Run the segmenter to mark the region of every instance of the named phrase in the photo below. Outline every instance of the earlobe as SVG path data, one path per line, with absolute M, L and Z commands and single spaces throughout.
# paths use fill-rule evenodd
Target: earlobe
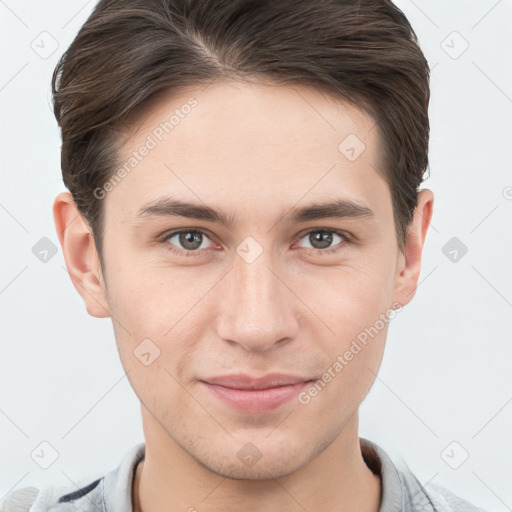
M 399 302 L 402 306 L 410 302 L 415 295 L 421 268 L 421 258 L 427 232 L 432 218 L 434 197 L 432 192 L 428 189 L 424 189 L 418 192 L 418 202 L 414 212 L 413 217 L 409 226 L 403 253 L 400 253 L 397 263 L 397 272 L 395 282 L 394 302 Z
M 68 272 L 74 286 L 84 301 L 88 313 L 92 316 L 102 318 L 110 316 L 98 257 L 94 239 L 89 226 L 80 213 L 72 196 L 69 192 L 62 192 L 56 198 L 53 205 L 53 215 L 58 238 L 61 245 Z

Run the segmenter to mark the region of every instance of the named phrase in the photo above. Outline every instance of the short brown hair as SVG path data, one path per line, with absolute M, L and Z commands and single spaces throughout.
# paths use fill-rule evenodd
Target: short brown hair
M 429 118 L 429 67 L 407 18 L 390 0 L 100 0 L 55 68 L 52 79 L 54 113 L 62 132 L 61 164 L 64 183 L 91 227 L 102 266 L 103 206 L 93 191 L 105 184 L 116 171 L 122 132 L 120 128 L 128 116 L 158 94 L 178 88 L 227 80 L 270 79 L 274 84 L 307 85 L 328 91 L 366 111 L 377 123 L 383 142 L 383 172 L 390 186 L 398 244 L 402 248 L 417 200 L 417 193 L 428 164 Z

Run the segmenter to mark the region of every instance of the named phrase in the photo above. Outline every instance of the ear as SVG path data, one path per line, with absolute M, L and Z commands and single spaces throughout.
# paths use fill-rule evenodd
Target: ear
M 432 192 L 426 188 L 418 192 L 418 202 L 413 214 L 406 238 L 404 252 L 400 251 L 397 261 L 397 275 L 395 282 L 394 302 L 401 304 L 403 306 L 410 302 L 415 295 L 421 268 L 421 259 L 423 247 L 432 216 L 434 197 Z
M 108 302 L 106 298 L 105 288 L 99 260 L 93 236 L 89 226 L 79 211 L 71 193 L 63 192 L 56 197 L 53 206 L 53 214 L 58 238 L 62 248 L 68 272 L 74 286 L 84 301 L 88 313 L 92 316 L 100 318 L 109 317 Z

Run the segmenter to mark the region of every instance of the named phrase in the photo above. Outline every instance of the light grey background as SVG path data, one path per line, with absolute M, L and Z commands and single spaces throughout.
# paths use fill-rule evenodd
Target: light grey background
M 512 176 L 510 170 L 512 133 L 511 0 L 397 1 L 412 23 L 432 69 L 430 178 L 425 183 L 435 194 L 434 214 L 425 249 L 420 284 L 413 302 L 397 315 L 390 326 L 387 350 L 378 378 L 361 409 L 361 435 L 402 456 L 424 485 L 434 482 L 487 509 L 500 512 L 512 510 L 512 409 L 511 276 Z M 54 197 L 64 189 L 60 172 L 60 137 L 50 106 L 50 79 L 55 64 L 97 2 L 0 0 L 2 63 L 0 71 L 1 139 L 2 143 L 0 205 L 2 243 L 0 277 L 1 350 L 0 369 L 0 499 L 12 489 L 29 485 L 85 483 L 115 467 L 129 448 L 143 439 L 138 402 L 119 362 L 110 319 L 90 318 L 68 275 L 53 224 L 52 205 Z M 32 249 L 45 236 L 58 247 L 58 253 L 41 262 Z M 59 456 L 46 470 L 39 466 L 52 463 L 53 448 Z M 455 236 L 457 246 L 443 247 Z M 461 242 L 468 248 L 464 256 L 460 249 Z

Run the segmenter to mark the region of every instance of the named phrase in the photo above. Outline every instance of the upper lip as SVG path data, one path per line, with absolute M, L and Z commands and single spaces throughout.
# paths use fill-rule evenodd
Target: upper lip
M 246 389 L 250 390 L 267 389 L 280 386 L 291 385 L 312 380 L 307 378 L 277 373 L 273 373 L 260 377 L 253 377 L 243 374 L 236 374 L 214 377 L 206 379 L 205 382 L 230 388 L 237 389 Z

